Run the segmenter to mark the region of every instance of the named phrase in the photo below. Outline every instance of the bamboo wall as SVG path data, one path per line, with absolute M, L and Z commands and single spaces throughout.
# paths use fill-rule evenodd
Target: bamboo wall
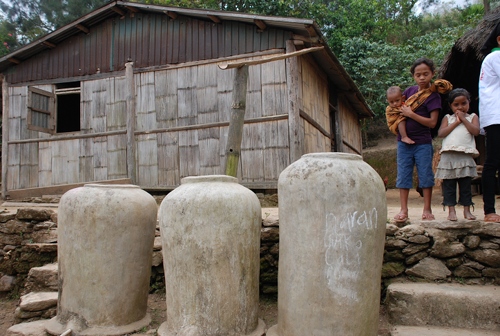
M 339 106 L 339 117 L 341 126 L 341 130 L 343 146 L 343 151 L 347 153 L 358 154 L 362 154 L 362 140 L 361 125 L 357 115 L 348 102 L 345 97 L 339 99 L 338 108 Z
M 326 76 L 315 64 L 309 57 L 301 57 L 299 64 L 301 82 L 299 98 L 299 104 L 301 111 L 311 118 L 325 131 L 330 133 L 329 95 L 328 90 L 328 82 Z M 327 136 L 316 126 L 310 123 L 308 120 L 302 119 L 304 134 L 304 154 L 315 152 L 327 152 L 331 151 L 331 139 Z

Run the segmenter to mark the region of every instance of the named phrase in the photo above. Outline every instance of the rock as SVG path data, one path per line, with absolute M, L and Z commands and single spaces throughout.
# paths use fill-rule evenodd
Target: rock
M 58 297 L 58 292 L 32 292 L 25 295 L 20 298 L 20 302 L 19 306 L 22 310 L 27 311 L 39 311 L 47 309 L 53 307 L 57 305 Z
M 436 239 L 430 253 L 431 256 L 439 258 L 447 258 L 454 257 L 460 255 L 464 253 L 466 249 L 462 243 L 458 242 L 450 242 L 444 239 Z
M 58 291 L 58 263 L 52 263 L 39 267 L 35 267 L 31 268 L 28 274 L 27 280 L 25 284 L 25 292 L 33 292 Z
M 7 292 L 11 291 L 14 287 L 16 278 L 14 276 L 6 275 L 2 275 L 4 276 L 0 277 L 0 292 Z
M 429 246 L 429 244 L 410 244 L 409 246 L 405 247 L 402 251 L 403 254 L 407 255 L 411 255 L 427 249 Z
M 418 235 L 424 235 L 425 231 L 423 227 L 419 225 L 414 224 L 410 224 L 412 225 L 409 225 L 402 227 L 399 231 L 402 235 L 406 237 L 410 237 Z
M 470 267 L 477 270 L 482 270 L 486 267 L 485 266 L 477 262 L 473 261 L 469 261 L 465 263 L 462 265 L 469 267 Z
M 482 274 L 483 276 L 488 277 L 500 278 L 500 268 L 486 268 L 482 270 Z
M 29 311 L 25 311 L 23 310 L 19 307 L 17 307 L 15 311 L 14 316 L 19 320 L 25 320 L 34 318 L 39 317 L 41 316 L 43 311 L 33 311 L 35 312 Z
M 412 243 L 421 244 L 425 244 L 429 242 L 430 240 L 430 238 L 424 235 L 416 235 L 412 237 L 407 238 L 409 239 L 407 240 Z
M 162 241 L 161 236 L 155 237 L 157 236 L 155 236 L 153 248 L 153 251 L 161 251 L 162 249 Z
M 400 250 L 394 250 L 392 251 L 385 251 L 384 256 L 384 262 L 399 261 L 405 260 L 406 257 L 405 256 Z
M 480 243 L 481 240 L 479 236 L 466 236 L 463 241 L 464 245 L 470 249 L 474 249 L 478 247 Z
M 398 249 L 405 248 L 408 244 L 408 243 L 400 239 L 396 239 L 392 237 L 386 237 L 385 248 L 388 249 Z
M 405 267 L 402 263 L 394 262 L 387 262 L 389 263 L 384 263 L 382 267 L 382 278 L 388 278 L 395 277 L 401 274 L 405 271 Z
M 42 230 L 34 231 L 31 235 L 31 240 L 32 242 L 41 243 L 56 243 L 57 241 L 57 228 L 52 228 L 54 229 Z
M 163 263 L 163 256 L 161 251 L 155 251 L 153 252 L 152 261 L 152 266 L 156 267 Z
M 7 222 L 7 221 L 15 219 L 16 215 L 14 212 L 3 212 L 1 213 L 0 214 L 0 222 L 3 223 Z
M 408 265 L 410 265 L 414 264 L 427 257 L 428 255 L 428 253 L 424 251 L 417 253 L 412 255 L 405 259 L 405 263 Z
M 500 267 L 500 250 L 495 250 L 487 249 L 485 250 L 480 250 L 468 251 L 466 254 L 468 257 L 476 261 L 489 266 L 497 268 Z
M 261 241 L 268 241 L 279 242 L 279 229 L 275 227 L 266 227 L 261 229 Z
M 497 237 L 500 237 L 500 225 L 497 224 L 499 223 L 485 223 L 479 227 L 472 230 L 472 233 L 475 234 L 483 236 L 485 235 Z
M 487 241 L 486 241 L 479 243 L 479 247 L 483 249 L 489 249 L 496 250 L 500 249 L 500 245 Z
M 33 231 L 33 225 L 29 223 L 22 221 L 17 220 L 13 219 L 15 220 L 10 220 L 5 223 L 0 223 L 0 232 L 7 234 L 15 234 L 28 233 Z
M 500 245 L 500 238 L 492 238 L 489 240 L 493 243 L 498 244 Z
M 273 213 L 265 212 L 265 210 L 264 209 L 263 214 L 262 225 L 265 227 L 278 227 L 279 225 L 279 218 L 277 213 Z
M 481 277 L 482 273 L 470 267 L 463 265 L 459 265 L 453 272 L 454 276 L 458 277 L 467 278 L 477 278 Z
M 12 245 L 5 245 L 3 249 L 3 251 L 8 252 L 8 251 L 12 251 L 16 249 L 16 246 Z
M 431 257 L 427 257 L 422 260 L 417 264 L 411 268 L 407 269 L 405 273 L 408 275 L 410 275 L 431 280 L 438 280 L 445 279 L 452 274 L 451 272 L 445 265 L 442 261 Z
M 389 236 L 394 236 L 394 235 L 399 229 L 396 225 L 389 223 L 387 224 L 386 225 L 386 235 Z
M 47 335 L 45 331 L 45 325 L 48 320 L 39 320 L 37 321 L 17 324 L 9 328 L 5 336 L 45 336 Z
M 28 208 L 21 208 L 17 210 L 16 218 L 19 220 L 32 220 L 40 222 L 48 220 L 50 220 L 52 215 L 55 214 L 53 210 L 42 209 Z
M 455 268 L 463 264 L 463 259 L 462 257 L 459 257 L 455 258 L 451 258 L 447 260 L 446 261 L 446 266 L 449 268 Z
M 44 222 L 35 224 L 33 228 L 34 231 L 45 230 L 49 230 L 49 229 L 57 227 L 56 223 L 55 223 L 51 221 L 46 221 Z

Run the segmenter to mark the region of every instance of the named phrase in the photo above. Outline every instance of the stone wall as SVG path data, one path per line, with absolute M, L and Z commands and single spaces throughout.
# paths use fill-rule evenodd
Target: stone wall
M 399 227 L 387 223 L 385 254 L 381 280 L 388 282 L 395 278 L 404 277 L 411 280 L 434 281 L 454 281 L 471 284 L 500 284 L 500 224 L 476 221 L 440 222 L 431 221 Z M 54 211 L 24 208 L 15 213 L 5 212 L 0 213 L 0 291 L 18 291 L 23 288 L 26 276 L 32 267 L 40 266 L 57 261 L 57 216 Z M 261 251 L 260 290 L 262 295 L 277 295 L 277 287 L 279 244 L 279 225 L 277 213 L 264 213 L 261 231 Z M 157 227 L 153 256 L 151 282 L 151 291 L 164 290 L 164 281 L 160 233 Z
M 42 209 L 22 208 L 16 212 L 2 211 L 0 213 L 0 292 L 12 292 L 17 293 L 24 285 L 25 278 L 31 268 L 44 265 L 55 261 L 57 257 L 57 214 L 51 210 Z
M 387 224 L 384 262 L 382 275 L 383 279 L 387 279 L 405 275 L 411 278 L 438 281 L 456 281 L 471 284 L 484 284 L 489 283 L 500 284 L 500 224 L 479 221 L 433 222 L 423 222 L 418 225 L 408 225 L 400 228 L 392 224 Z

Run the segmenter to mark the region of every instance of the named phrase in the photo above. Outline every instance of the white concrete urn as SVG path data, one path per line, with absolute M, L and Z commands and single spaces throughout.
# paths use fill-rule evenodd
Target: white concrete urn
M 153 197 L 135 185 L 116 185 L 88 184 L 82 187 L 70 190 L 61 197 L 58 213 L 58 242 L 59 292 L 57 316 L 46 323 L 46 331 L 53 335 L 59 335 L 71 328 L 74 335 L 122 335 L 136 331 L 148 325 L 151 319 L 147 313 L 147 301 L 148 297 L 152 255 L 158 207 Z
M 285 169 L 279 176 L 278 189 L 280 228 L 280 246 L 278 284 L 278 323 L 266 333 L 271 336 L 339 335 L 376 336 L 378 329 L 381 271 L 383 258 L 387 212 L 384 184 L 378 173 L 362 160 L 361 156 L 344 153 L 315 153 L 305 155 Z
M 236 178 L 222 175 L 183 178 L 180 186 L 166 196 L 160 205 L 159 218 L 162 240 L 162 249 L 165 274 L 167 315 L 166 320 L 159 328 L 158 334 L 162 336 L 213 336 L 264 335 L 265 324 L 258 320 L 261 210 L 259 200 L 253 192 L 239 184 Z

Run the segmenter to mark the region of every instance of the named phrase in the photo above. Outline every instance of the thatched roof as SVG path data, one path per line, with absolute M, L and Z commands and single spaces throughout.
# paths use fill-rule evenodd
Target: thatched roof
M 472 100 L 471 108 L 471 112 L 477 112 L 478 82 L 481 64 L 484 56 L 481 52 L 481 48 L 495 26 L 500 20 L 500 7 L 497 7 L 484 17 L 477 27 L 468 31 L 459 39 L 458 39 L 450 52 L 446 57 L 442 65 L 439 70 L 439 77 L 449 80 L 453 84 L 454 88 L 465 88 L 470 92 Z

